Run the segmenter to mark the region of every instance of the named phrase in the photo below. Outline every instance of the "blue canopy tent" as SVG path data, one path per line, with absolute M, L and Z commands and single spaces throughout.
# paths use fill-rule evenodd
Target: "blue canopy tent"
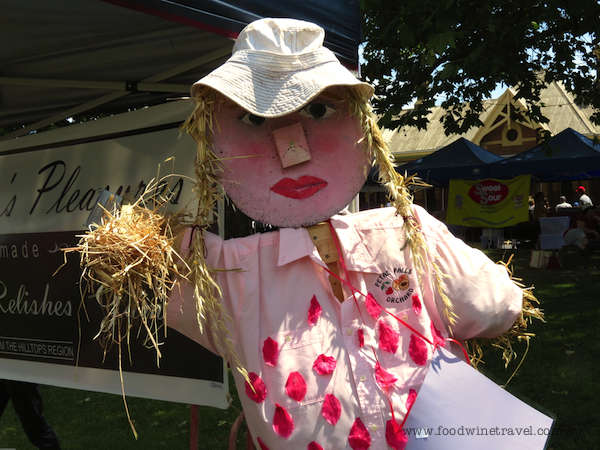
M 397 168 L 400 173 L 415 174 L 428 183 L 440 187 L 447 186 L 450 179 L 481 179 L 489 177 L 488 168 L 491 163 L 503 161 L 503 158 L 484 149 L 463 138 L 459 139 L 427 156 L 406 164 Z
M 534 181 L 545 182 L 589 179 L 600 177 L 600 144 L 594 145 L 593 141 L 572 129 L 568 128 L 547 141 L 505 160 L 489 164 L 490 178 L 511 178 L 529 173 Z

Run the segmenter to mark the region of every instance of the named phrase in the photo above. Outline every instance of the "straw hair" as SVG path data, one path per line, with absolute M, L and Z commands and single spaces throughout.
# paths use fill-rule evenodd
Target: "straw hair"
M 223 196 L 219 186 L 219 175 L 223 170 L 222 163 L 212 150 L 210 136 L 217 125 L 214 121 L 214 112 L 216 104 L 224 98 L 211 88 L 205 87 L 197 92 L 198 96 L 194 98 L 196 107 L 182 127 L 193 137 L 197 144 L 197 152 L 195 165 L 196 185 L 194 189 L 198 198 L 198 203 L 194 224 L 195 231 L 188 258 L 188 262 L 191 269 L 189 277 L 194 286 L 194 297 L 200 331 L 204 333 L 204 325 L 209 324 L 215 345 L 220 355 L 228 360 L 232 360 L 237 369 L 252 386 L 246 369 L 240 362 L 234 348 L 231 331 L 226 322 L 233 323 L 220 302 L 222 292 L 212 276 L 218 271 L 210 267 L 205 257 L 204 235 L 212 225 L 216 204 Z
M 412 213 L 412 196 L 409 190 L 409 186 L 429 186 L 414 177 L 404 177 L 395 170 L 395 164 L 393 156 L 384 140 L 369 102 L 362 102 L 354 89 L 348 88 L 346 92 L 350 99 L 351 112 L 359 119 L 362 128 L 366 146 L 371 152 L 374 157 L 374 164 L 378 167 L 380 183 L 387 189 L 388 199 L 404 222 L 405 239 L 410 251 L 411 259 L 418 277 L 422 289 L 422 283 L 421 274 L 426 271 L 426 264 L 430 264 L 433 269 L 434 277 L 434 287 L 442 299 L 444 315 L 450 331 L 457 318 L 454 312 L 452 303 L 446 294 L 443 280 L 444 276 L 436 261 L 437 255 L 433 254 L 420 231 L 420 227 Z

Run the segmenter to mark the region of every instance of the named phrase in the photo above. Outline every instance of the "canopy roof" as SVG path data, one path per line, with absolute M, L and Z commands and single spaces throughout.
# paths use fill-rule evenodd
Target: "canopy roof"
M 504 159 L 484 149 L 463 138 L 459 139 L 427 156 L 401 166 L 397 170 L 401 173 L 416 174 L 425 182 L 435 185 L 447 185 L 449 179 L 479 179 L 488 177 L 488 164 Z
M 188 95 L 191 84 L 224 62 L 230 55 L 234 39 L 246 24 L 261 17 L 292 17 L 317 23 L 326 30 L 326 43 L 348 67 L 357 68 L 357 50 L 361 31 L 359 2 L 306 0 L 302 2 L 291 0 L 270 1 L 266 0 L 190 0 L 184 1 L 150 0 L 112 1 L 88 0 L 0 0 L 0 32 L 3 44 L 0 48 L 0 127 L 24 127 L 1 138 L 9 139 L 83 113 L 113 112 L 162 103 L 170 99 Z
M 519 175 L 530 174 L 534 180 L 547 182 L 551 181 L 576 180 L 600 177 L 600 144 L 594 145 L 593 141 L 572 129 L 568 128 L 550 139 L 547 143 L 541 144 L 507 159 L 490 165 L 490 177 L 497 178 L 511 178 Z

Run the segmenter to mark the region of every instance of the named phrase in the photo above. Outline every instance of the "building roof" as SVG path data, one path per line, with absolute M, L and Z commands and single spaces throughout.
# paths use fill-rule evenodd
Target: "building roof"
M 518 107 L 522 100 L 513 99 L 516 93 L 513 88 L 508 88 L 499 98 L 483 101 L 484 111 L 480 117 L 485 126 L 478 128 L 471 128 L 467 133 L 446 135 L 443 126 L 440 120 L 445 110 L 441 107 L 432 108 L 427 129 L 423 130 L 406 126 L 393 130 L 383 129 L 382 132 L 392 152 L 399 162 L 404 161 L 411 161 L 429 154 L 452 143 L 462 137 L 478 145 L 482 137 L 497 124 L 497 117 L 508 102 Z M 555 82 L 550 84 L 541 93 L 541 102 L 545 104 L 542 112 L 551 121 L 543 126 L 554 136 L 569 127 L 587 137 L 600 136 L 600 126 L 596 126 L 588 119 L 593 112 L 592 108 L 583 108 L 577 105 L 572 94 L 568 93 L 561 83 Z M 521 125 L 534 128 L 540 124 L 525 123 Z

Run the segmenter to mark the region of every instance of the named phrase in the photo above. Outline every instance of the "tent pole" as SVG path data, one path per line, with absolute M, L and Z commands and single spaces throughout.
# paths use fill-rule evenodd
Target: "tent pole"
M 442 187 L 442 212 L 445 212 L 445 187 Z

